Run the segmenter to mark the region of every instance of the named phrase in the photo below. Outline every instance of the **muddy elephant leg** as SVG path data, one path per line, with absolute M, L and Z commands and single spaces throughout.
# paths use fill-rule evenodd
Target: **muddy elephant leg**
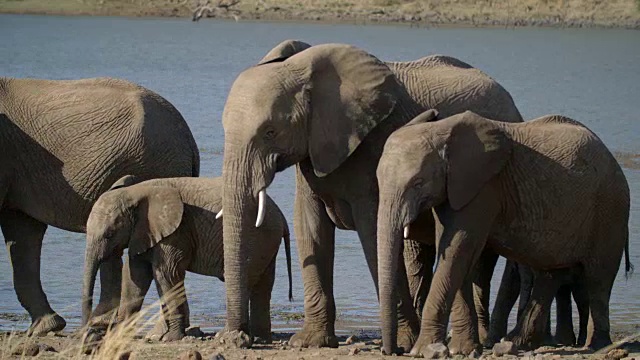
M 40 265 L 42 241 L 47 225 L 42 223 L 19 211 L 3 210 L 0 214 L 0 223 L 12 264 L 14 286 L 19 302 L 28 312 L 33 322 L 28 330 L 28 335 L 45 335 L 51 331 L 61 331 L 66 325 L 66 321 L 52 309 L 42 288 L 40 277 Z
M 486 347 L 491 347 L 507 335 L 509 315 L 518 298 L 521 286 L 520 276 L 517 263 L 507 260 L 505 266 L 502 278 L 491 315 L 490 329 L 487 341 L 483 345 Z
M 151 263 L 139 256 L 135 256 L 126 258 L 122 273 L 123 281 L 120 305 L 118 312 L 118 320 L 120 321 L 131 318 L 141 309 L 146 295 L 153 280 L 153 271 Z
M 253 285 L 250 295 L 250 328 L 251 334 L 254 338 L 254 343 L 270 344 L 272 340 L 270 314 L 270 305 L 271 295 L 275 279 L 276 261 L 275 256 L 256 284 Z
M 571 293 L 572 284 L 566 284 L 559 287 L 555 298 L 557 310 L 556 313 L 556 324 L 555 343 L 567 346 L 574 346 L 576 342 L 576 339 L 573 327 L 572 316 Z
M 556 293 L 559 287 L 559 282 L 556 277 L 563 271 L 569 271 L 564 269 L 545 272 L 537 272 L 534 277 L 534 283 L 529 300 L 518 320 L 516 327 L 506 336 L 507 340 L 512 341 L 518 348 L 525 349 L 533 349 L 539 347 L 544 342 L 548 323 L 551 304 Z
M 161 300 L 162 314 L 169 330 L 162 336 L 162 341 L 174 341 L 182 339 L 185 335 L 185 331 L 187 326 L 187 320 L 188 313 L 186 304 L 187 300 L 184 285 L 185 269 L 176 269 L 172 263 L 168 263 L 155 267 L 153 272 L 159 297 Z
M 297 172 L 297 187 L 295 201 L 294 228 L 304 287 L 304 302 L 305 316 L 303 329 L 291 337 L 290 342 L 293 346 L 308 347 L 338 347 L 338 341 L 335 335 L 335 305 L 333 293 L 333 279 L 335 236 L 335 227 L 327 214 L 323 203 L 311 190 L 298 169 Z
M 461 289 L 457 292 L 452 306 L 451 315 L 451 327 L 452 335 L 450 340 L 447 345 L 452 356 L 453 355 L 461 354 L 467 355 L 476 350 L 480 355 L 482 348 L 478 335 L 478 324 L 477 322 L 478 316 L 475 309 L 472 279 L 476 278 L 475 271 L 470 273 L 464 282 Z
M 475 310 L 478 320 L 478 335 L 480 343 L 484 345 L 488 343 L 490 321 L 489 312 L 490 296 L 491 280 L 499 255 L 489 248 L 485 248 L 482 253 L 478 262 L 476 273 L 478 274 L 473 280 L 473 291 Z

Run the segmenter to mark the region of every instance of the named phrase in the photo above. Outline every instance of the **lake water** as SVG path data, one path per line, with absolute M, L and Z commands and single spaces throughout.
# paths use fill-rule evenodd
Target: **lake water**
M 626 155 L 640 153 L 640 32 L 623 30 L 495 29 L 434 29 L 382 26 L 363 26 L 275 23 L 204 21 L 193 23 L 187 19 L 147 19 L 0 15 L 0 76 L 70 79 L 103 76 L 124 78 L 153 89 L 173 103 L 187 119 L 201 151 L 201 175 L 218 177 L 221 173 L 223 141 L 221 115 L 228 90 L 237 74 L 257 61 L 270 49 L 284 39 L 297 38 L 313 44 L 335 42 L 357 45 L 384 60 L 409 60 L 436 53 L 455 56 L 487 72 L 509 90 L 524 117 L 528 119 L 551 113 L 561 113 L 583 122 L 598 134 L 611 149 Z M 336 238 L 335 293 L 340 330 L 377 328 L 377 301 L 361 248 L 354 232 L 339 231 Z M 42 282 L 51 304 L 68 322 L 70 330 L 80 323 L 80 301 L 85 236 L 50 228 L 46 235 L 43 248 Z M 208 329 L 217 329 L 224 324 L 224 285 L 216 279 L 188 274 L 186 283 L 193 323 Z M 294 329 L 302 323 L 292 315 L 303 312 L 303 289 L 294 242 L 294 302 L 288 303 L 284 250 L 280 251 L 273 299 L 274 327 Z M 611 301 L 612 329 L 626 329 L 640 323 L 640 278 L 640 273 L 627 281 L 620 275 L 615 285 Z M 13 289 L 10 264 L 6 251 L 0 251 L 0 330 L 25 329 L 29 321 L 15 319 L 26 313 L 19 304 Z M 631 189 L 631 261 L 640 268 L 640 165 L 631 161 L 625 170 Z M 290 169 L 278 175 L 269 191 L 293 225 L 294 171 Z M 502 260 L 494 276 L 494 296 L 502 273 Z M 146 303 L 158 298 L 153 289 Z

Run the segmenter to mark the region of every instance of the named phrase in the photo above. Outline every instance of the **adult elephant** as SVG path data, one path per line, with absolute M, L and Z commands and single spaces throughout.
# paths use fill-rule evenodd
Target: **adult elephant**
M 384 143 L 389 135 L 425 109 L 436 107 L 444 114 L 456 114 L 468 109 L 510 121 L 522 121 L 521 117 L 509 93 L 489 76 L 459 60 L 444 56 L 431 56 L 410 62 L 386 63 L 356 47 L 340 44 L 309 46 L 299 42 L 288 41 L 273 49 L 258 65 L 242 72 L 232 86 L 224 110 L 225 149 L 223 170 L 224 186 L 224 247 L 227 299 L 227 331 L 248 330 L 247 243 L 245 239 L 251 228 L 261 224 L 266 190 L 277 172 L 297 164 L 294 224 L 305 291 L 305 320 L 303 329 L 292 337 L 291 343 L 300 346 L 338 346 L 334 331 L 335 307 L 333 292 L 334 228 L 357 230 L 368 265 L 377 289 L 376 218 L 378 195 L 375 172 Z M 405 306 L 402 312 L 406 321 L 400 323 L 400 343 L 407 351 L 415 340 L 416 329 L 411 327 L 412 316 Z
M 70 231 L 84 232 L 88 216 L 94 201 L 118 179 L 127 174 L 132 174 L 142 179 L 161 177 L 199 176 L 199 153 L 191 132 L 181 114 L 166 100 L 154 92 L 124 80 L 101 78 L 74 80 L 52 80 L 0 78 L 0 211 L 0 224 L 8 249 L 13 270 L 15 291 L 21 304 L 30 314 L 32 323 L 27 333 L 37 335 L 63 329 L 66 323 L 50 306 L 41 285 L 40 276 L 41 247 L 44 234 L 48 225 Z M 103 291 L 97 313 L 115 309 L 119 301 L 121 279 L 119 275 L 112 277 L 105 274 L 119 274 L 122 266 L 120 258 L 114 258 L 102 265 L 100 273 Z

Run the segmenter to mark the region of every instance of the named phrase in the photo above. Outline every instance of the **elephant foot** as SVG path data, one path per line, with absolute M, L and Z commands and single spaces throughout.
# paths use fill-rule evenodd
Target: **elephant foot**
M 410 352 L 417 340 L 418 339 L 419 331 L 415 331 L 408 326 L 403 327 L 399 327 L 397 335 L 397 348 L 396 353 L 401 354 Z
M 611 338 L 610 337 L 608 333 L 596 332 L 595 331 L 590 341 L 587 341 L 586 347 L 595 351 L 612 344 Z
M 540 342 L 533 341 L 530 337 L 522 335 L 518 333 L 514 333 L 512 332 L 505 337 L 503 341 L 510 341 L 515 345 L 517 349 L 522 350 L 533 350 L 537 348 L 541 345 Z
M 488 328 L 485 326 L 479 326 L 478 329 L 478 333 L 480 344 L 484 347 L 490 347 L 487 345 L 491 342 L 490 339 L 490 334 Z M 493 344 L 489 345 L 493 347 Z
M 89 326 L 91 327 L 104 328 L 108 328 L 113 326 L 118 323 L 117 318 L 115 311 L 108 313 L 92 317 L 89 321 Z
M 215 334 L 215 339 L 221 343 L 227 345 L 227 344 L 232 345 L 238 348 L 250 348 L 253 344 L 253 338 L 242 330 L 237 330 L 229 331 L 225 329 Z
M 449 348 L 450 355 L 468 355 L 475 351 L 481 354 L 482 352 L 482 345 L 476 342 L 470 337 L 459 335 L 453 334 L 451 339 L 447 344 L 448 350 Z
M 60 331 L 64 329 L 66 325 L 66 321 L 62 317 L 55 313 L 51 313 L 43 316 L 32 321 L 32 323 L 27 332 L 27 336 L 42 336 L 47 334 L 50 332 L 56 332 Z
M 165 342 L 169 342 L 176 341 L 183 339 L 185 336 L 185 334 L 183 330 L 170 330 L 164 334 L 161 339 L 161 341 Z
M 145 335 L 144 339 L 155 341 L 160 341 L 163 337 L 168 331 L 168 327 L 165 322 L 164 319 L 159 319 L 161 320 L 157 321 L 153 329 Z
M 573 346 L 576 344 L 576 340 L 575 335 L 572 329 L 559 329 L 556 331 L 555 340 L 554 342 L 559 345 L 566 346 Z
M 296 347 L 309 348 L 318 348 L 322 347 L 337 348 L 338 346 L 338 340 L 335 334 L 331 334 L 327 331 L 318 331 L 310 330 L 303 328 L 302 330 L 292 336 L 289 342 L 292 346 Z

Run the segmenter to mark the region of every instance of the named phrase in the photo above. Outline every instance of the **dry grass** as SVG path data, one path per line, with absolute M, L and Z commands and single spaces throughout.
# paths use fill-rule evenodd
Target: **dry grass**
M 81 329 L 77 332 L 77 341 L 54 354 L 53 358 L 60 359 L 71 359 L 86 358 L 85 349 L 94 349 L 90 353 L 89 359 L 102 360 L 118 359 L 122 355 L 132 351 L 134 347 L 134 341 L 155 325 L 158 320 L 162 318 L 161 301 L 159 300 L 141 309 L 135 316 L 119 323 L 117 326 L 106 329 L 103 336 L 92 340 L 87 328 Z M 17 358 L 33 359 L 45 357 L 52 359 L 52 353 L 41 352 L 35 357 L 25 355 L 29 346 L 38 346 L 38 337 L 24 337 L 17 332 L 12 332 L 0 340 L 0 359 Z M 185 287 L 180 284 L 162 298 L 165 304 L 176 304 L 186 300 Z
M 239 19 L 300 20 L 355 22 L 397 22 L 435 24 L 499 25 L 508 24 L 512 25 L 609 26 L 640 27 L 640 0 L 435 0 L 242 0 L 235 8 L 241 11 Z M 194 0 L 0 0 L 0 12 L 20 13 L 79 14 L 145 16 L 173 16 L 190 17 L 198 1 Z M 221 10 L 215 13 L 215 17 L 230 18 L 234 15 Z M 210 0 L 215 4 L 219 0 Z

